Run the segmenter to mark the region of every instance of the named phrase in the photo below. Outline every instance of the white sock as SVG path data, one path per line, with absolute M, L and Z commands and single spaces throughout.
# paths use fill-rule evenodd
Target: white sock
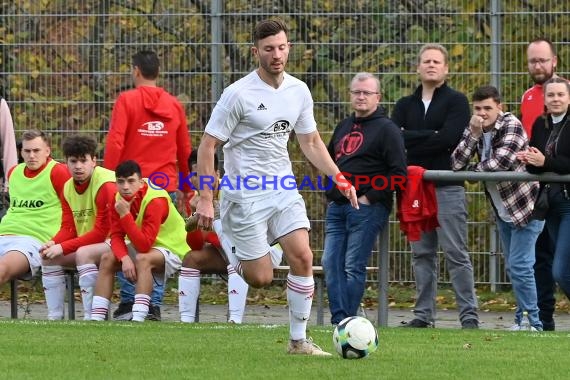
M 87 264 L 78 266 L 77 267 L 79 274 L 79 283 L 83 305 L 84 315 L 84 320 L 91 320 L 91 313 L 94 290 L 98 274 L 98 267 L 94 264 Z
M 218 219 L 213 222 L 213 229 L 216 233 L 221 244 L 223 251 L 229 262 L 234 268 L 239 275 L 243 275 L 241 264 L 236 255 L 235 254 L 235 248 L 229 239 L 223 233 L 221 220 Z
M 65 274 L 62 266 L 42 266 L 42 280 L 48 312 L 48 320 L 62 320 L 64 316 L 64 302 L 66 285 L 65 282 Z M 70 302 L 74 302 L 74 300 L 70 300 Z
M 145 318 L 148 314 L 150 303 L 150 295 L 144 294 L 135 294 L 135 299 L 134 304 L 132 310 L 133 316 L 132 321 L 140 322 L 144 322 Z
M 196 269 L 186 267 L 182 267 L 180 273 L 178 281 L 179 303 L 180 321 L 186 323 L 191 323 L 195 322 L 196 310 L 197 301 L 200 293 L 200 271 Z
M 247 299 L 248 285 L 245 281 L 234 269 L 231 265 L 227 265 L 228 275 L 228 298 L 229 316 L 228 321 L 232 321 L 237 324 L 242 323 L 246 303 Z
M 94 296 L 92 301 L 91 320 L 96 321 L 104 321 L 108 313 L 109 308 L 110 304 L 110 300 L 100 296 Z
M 289 308 L 290 330 L 290 339 L 295 340 L 306 339 L 306 328 L 311 310 L 314 288 L 314 280 L 312 276 L 310 277 L 295 276 L 289 273 L 287 277 L 287 296 Z

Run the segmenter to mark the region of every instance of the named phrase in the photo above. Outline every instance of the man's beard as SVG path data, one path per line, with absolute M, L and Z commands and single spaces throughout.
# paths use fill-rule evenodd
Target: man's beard
M 543 73 L 536 75 L 531 75 L 531 77 L 535 84 L 543 84 L 547 81 L 553 77 L 554 73 L 553 71 L 549 73 Z

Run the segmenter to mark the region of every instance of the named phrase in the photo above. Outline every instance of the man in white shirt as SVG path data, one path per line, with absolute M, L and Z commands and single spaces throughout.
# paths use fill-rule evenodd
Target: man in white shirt
M 271 284 L 274 264 L 269 253 L 271 244 L 280 243 L 291 269 L 286 280 L 290 319 L 289 354 L 330 356 L 306 338 L 306 328 L 311 309 L 314 286 L 312 271 L 313 255 L 309 245 L 308 231 L 310 227 L 303 199 L 296 189 L 284 188 L 282 179 L 292 177 L 292 168 L 287 148 L 290 133 L 294 130 L 304 155 L 318 168 L 333 179 L 354 207 L 358 207 L 355 190 L 340 172 L 332 160 L 317 130 L 313 112 L 313 101 L 309 90 L 305 83 L 284 72 L 289 53 L 288 28 L 281 19 L 263 20 L 254 28 L 252 53 L 259 61 L 259 68 L 226 88 L 215 108 L 207 125 L 198 152 L 198 176 L 206 178 L 214 173 L 214 154 L 216 147 L 224 143 L 224 158 L 226 178 L 220 185 L 224 192 L 221 207 L 222 229 L 233 245 L 227 252 L 229 261 L 251 286 L 260 287 Z M 201 196 L 196 209 L 199 228 L 210 229 L 213 221 L 212 191 L 207 185 L 200 189 Z

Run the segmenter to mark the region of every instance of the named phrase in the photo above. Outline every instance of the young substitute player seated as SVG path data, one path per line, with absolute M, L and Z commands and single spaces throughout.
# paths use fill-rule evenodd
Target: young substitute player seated
M 105 242 L 109 233 L 109 209 L 113 206 L 116 189 L 114 172 L 96 165 L 97 142 L 94 138 L 83 135 L 72 135 L 65 139 L 62 146 L 68 169 L 72 176 L 65 184 L 61 200 L 63 212 L 60 230 L 53 238 L 41 247 L 40 254 L 43 258 L 42 267 L 42 279 L 49 319 L 54 320 L 63 319 L 65 287 L 64 267 L 77 267 L 85 320 L 90 320 L 93 294 L 98 272 L 97 266 L 103 253 L 110 250 L 109 244 Z
M 181 258 L 190 250 L 185 240 L 186 233 L 184 220 L 171 201 L 168 193 L 164 190 L 150 187 L 146 179 L 142 179 L 140 166 L 134 161 L 128 160 L 118 165 L 115 171 L 118 194 L 111 215 L 111 251 L 102 255 L 93 301 L 92 320 L 103 321 L 108 312 L 113 288 L 115 273 L 122 270 L 126 278 L 136 284 L 135 300 L 132 311 L 132 321 L 143 322 L 148 313 L 153 282 L 162 283 L 180 269 Z
M 70 176 L 66 166 L 53 160 L 50 156 L 51 150 L 48 139 L 44 133 L 38 130 L 28 130 L 23 133 L 21 154 L 24 162 L 13 167 L 8 174 L 10 205 L 0 224 L 0 285 L 17 278 L 29 279 L 37 273 L 41 265 L 39 251 L 43 242 L 51 238 L 56 232 L 61 223 L 62 210 L 60 200 L 64 185 Z
M 200 293 L 200 274 L 219 274 L 228 272 L 228 323 L 242 323 L 246 302 L 248 286 L 243 279 L 227 261 L 222 249 L 218 236 L 215 232 L 209 232 L 198 229 L 194 218 L 190 217 L 187 221 L 186 227 L 188 231 L 187 242 L 192 250 L 184 257 L 178 281 L 180 318 L 182 322 L 190 323 L 195 322 L 197 301 Z M 199 180 L 195 174 L 190 180 L 196 189 L 194 197 L 190 201 L 188 210 L 191 215 L 199 198 Z M 196 173 L 197 157 L 196 149 L 190 155 L 188 163 L 192 173 Z M 215 183 L 219 183 L 218 158 L 215 154 L 214 165 L 216 179 Z

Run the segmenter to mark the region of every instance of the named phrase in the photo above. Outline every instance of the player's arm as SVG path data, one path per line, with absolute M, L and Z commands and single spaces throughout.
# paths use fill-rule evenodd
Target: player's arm
M 62 242 L 63 253 L 66 254 L 77 251 L 78 247 L 104 242 L 109 233 L 109 223 L 108 223 L 110 207 L 113 203 L 116 186 L 114 182 L 107 182 L 99 188 L 95 200 L 97 212 L 93 228 L 81 236 L 68 240 Z
M 124 147 L 126 130 L 128 123 L 127 111 L 125 102 L 123 97 L 120 95 L 114 105 L 112 112 L 109 132 L 106 140 L 103 164 L 103 167 L 111 170 L 115 170 L 119 163 L 121 157 L 121 153 Z
M 142 224 L 140 228 L 136 225 L 133 215 L 130 213 L 120 218 L 120 224 L 130 241 L 139 253 L 144 253 L 149 251 L 154 246 L 161 224 L 165 221 L 168 216 L 169 210 L 169 200 L 165 198 L 155 198 L 149 202 L 144 212 Z
M 336 183 L 340 190 L 350 201 L 353 207 L 358 208 L 358 203 L 355 189 L 339 170 L 330 155 L 317 130 L 307 134 L 296 134 L 302 151 L 309 161 L 325 174 L 332 177 L 333 181 Z
M 62 245 L 64 241 L 75 238 L 77 235 L 75 224 L 72 211 L 65 197 L 60 195 L 60 200 L 62 207 L 62 220 L 60 229 L 54 237 L 50 241 L 46 242 L 41 246 L 39 251 L 42 258 L 48 259 L 52 259 L 56 257 L 70 253 L 65 251 Z
M 66 165 L 58 163 L 52 168 L 50 175 L 50 180 L 55 191 L 60 200 L 64 199 L 63 193 L 64 185 L 71 176 Z M 40 248 L 40 252 L 44 257 L 51 258 L 57 257 L 63 253 L 61 246 L 56 244 L 52 241 L 46 243 Z M 66 218 L 64 212 L 63 203 L 61 203 L 61 207 L 57 210 L 54 209 L 54 212 L 61 212 L 63 222 L 65 217 L 69 224 L 69 213 Z M 73 225 L 74 221 L 72 221 Z
M 67 180 L 71 178 L 71 175 L 66 165 L 59 163 L 57 163 L 53 168 L 50 175 L 51 182 L 54 189 L 60 199 L 63 197 L 63 192 L 64 186 Z
M 207 178 L 215 175 L 214 164 L 214 155 L 217 147 L 224 142 L 207 133 L 204 133 L 198 151 L 197 174 L 199 178 Z M 206 185 L 199 189 L 200 197 L 196 206 L 196 213 L 198 216 L 198 226 L 202 226 L 209 229 L 212 226 L 214 215 L 213 203 L 214 193 L 213 189 Z
M 117 261 L 121 262 L 122 267 L 122 271 L 127 279 L 133 282 L 136 282 L 136 269 L 132 260 L 129 256 L 127 247 L 125 241 L 125 233 L 121 226 L 119 214 L 114 209 L 110 208 L 109 215 L 110 213 L 110 239 L 111 249 Z
M 62 207 L 63 212 L 62 215 L 62 220 L 61 224 L 60 229 L 56 235 L 52 239 L 55 244 L 59 244 L 67 240 L 75 238 L 77 235 L 75 224 L 72 211 L 70 206 L 65 197 L 61 196 L 60 200 Z

